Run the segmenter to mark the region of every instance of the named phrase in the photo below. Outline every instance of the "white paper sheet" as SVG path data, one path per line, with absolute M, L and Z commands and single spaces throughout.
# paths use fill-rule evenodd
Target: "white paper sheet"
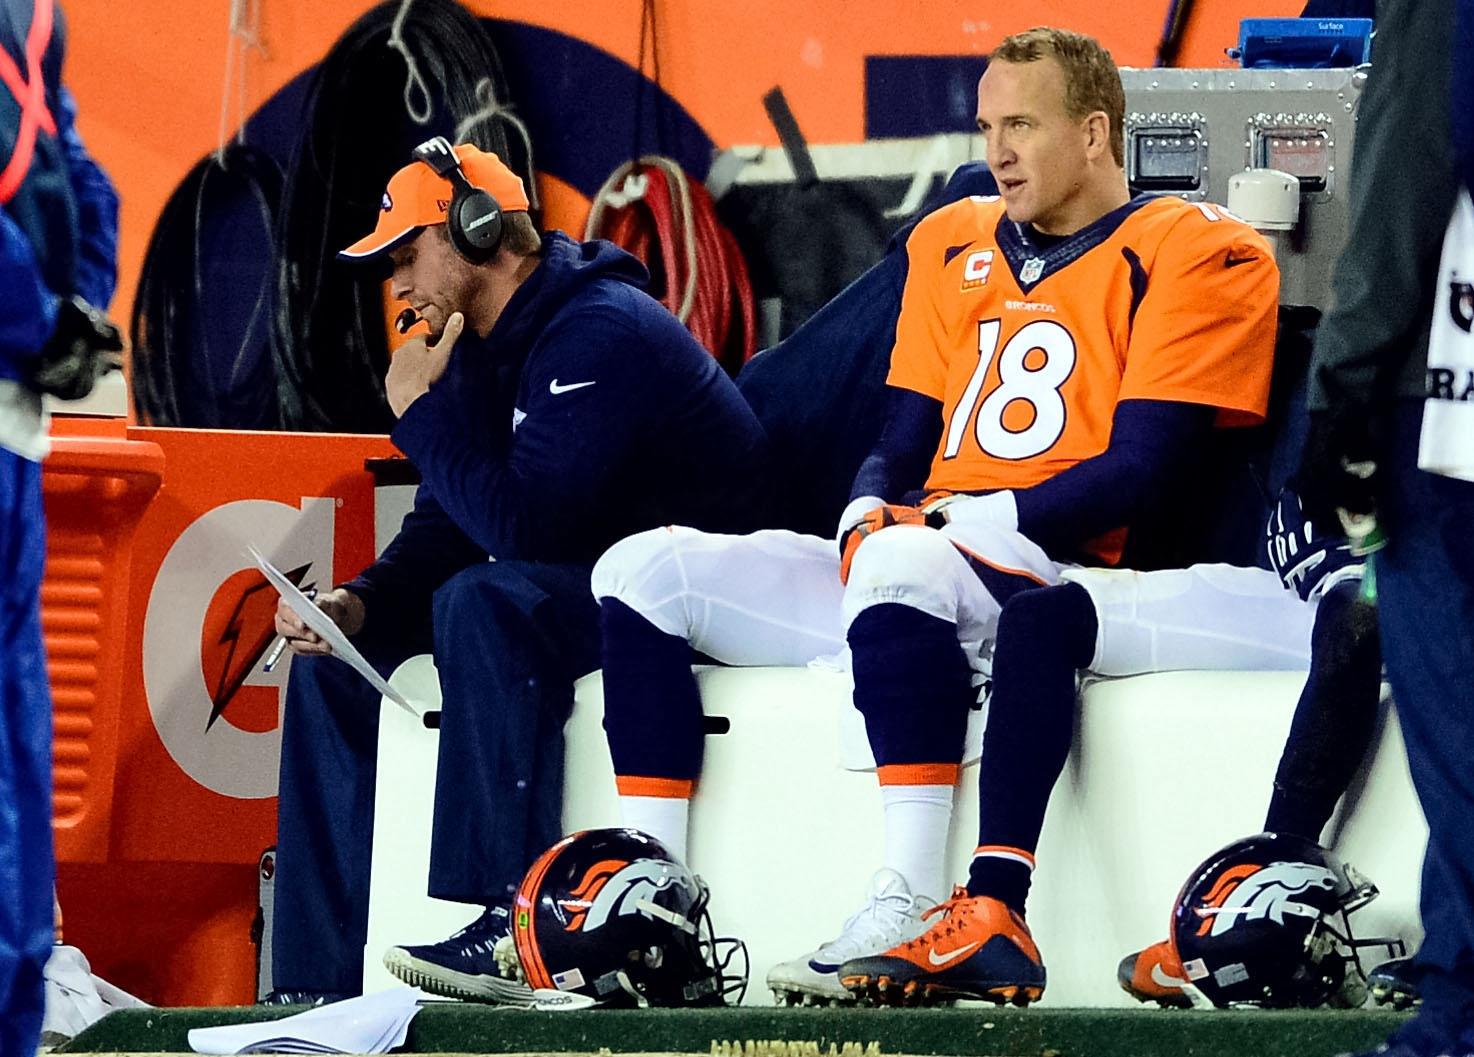
M 425 709 L 417 709 L 382 677 L 352 644 L 337 625 L 287 577 L 253 546 L 249 546 L 250 555 L 273 586 L 277 589 L 288 606 L 315 632 L 332 648 L 333 654 L 356 670 L 383 695 L 413 715 L 420 716 Z
M 416 988 L 399 987 L 315 1008 L 280 1020 L 189 1030 L 188 1043 L 198 1053 L 222 1055 L 248 1053 L 325 1053 L 371 1054 L 386 1053 L 405 1042 L 409 1025 L 428 996 Z

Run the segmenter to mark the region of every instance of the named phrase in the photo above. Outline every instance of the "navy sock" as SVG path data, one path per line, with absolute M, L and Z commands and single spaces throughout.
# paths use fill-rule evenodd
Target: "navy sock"
M 616 775 L 693 781 L 700 773 L 703 745 L 702 711 L 699 690 L 691 670 L 693 651 L 686 639 L 664 633 L 631 608 L 610 596 L 600 600 L 604 666 L 602 675 L 605 705 L 605 725 Z
M 865 609 L 851 622 L 847 637 L 853 654 L 854 703 L 864 717 L 871 746 L 878 766 L 941 764 L 959 764 L 964 746 L 968 710 L 976 699 L 968 660 L 959 644 L 955 624 L 906 605 L 885 602 Z
M 979 854 L 972 860 L 967 887 L 969 894 L 996 897 L 1022 915 L 1031 880 L 1032 863 L 1050 793 L 1067 759 L 1074 727 L 1078 669 L 1088 665 L 1094 653 L 1097 625 L 1093 603 L 1085 589 L 1073 583 L 1020 592 L 1007 602 L 1000 617 L 994 654 L 992 694 L 979 774 Z
M 1267 831 L 1295 834 L 1316 841 L 1365 756 L 1375 729 L 1381 689 L 1381 650 L 1375 608 L 1359 600 L 1360 583 L 1344 582 L 1325 594 L 1318 604 L 1313 633 L 1310 671 L 1299 699 L 1278 769 L 1265 825 Z

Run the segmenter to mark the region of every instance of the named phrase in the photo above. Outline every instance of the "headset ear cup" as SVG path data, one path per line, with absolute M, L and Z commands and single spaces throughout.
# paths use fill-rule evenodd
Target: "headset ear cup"
M 485 191 L 474 188 L 452 201 L 454 220 L 450 225 L 452 235 L 456 238 L 463 253 L 472 260 L 487 261 L 494 255 L 501 242 L 503 226 L 502 210 L 493 196 Z

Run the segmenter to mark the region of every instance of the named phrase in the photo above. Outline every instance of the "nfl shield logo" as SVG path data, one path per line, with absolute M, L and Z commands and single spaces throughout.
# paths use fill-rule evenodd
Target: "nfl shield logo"
M 1021 281 L 1025 283 L 1032 283 L 1037 281 L 1042 274 L 1044 267 L 1044 262 L 1041 258 L 1035 257 L 1027 260 L 1022 267 L 1020 274 Z

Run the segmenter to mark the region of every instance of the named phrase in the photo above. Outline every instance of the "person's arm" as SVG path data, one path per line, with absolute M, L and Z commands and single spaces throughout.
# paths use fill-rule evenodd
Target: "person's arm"
M 1332 307 L 1318 327 L 1306 391 L 1311 424 L 1297 479 L 1305 506 L 1324 522 L 1337 506 L 1363 514 L 1373 507 L 1373 482 L 1345 470 L 1345 463 L 1371 463 L 1380 453 L 1375 431 L 1382 410 L 1398 395 L 1416 397 L 1423 394 L 1428 326 L 1432 317 L 1440 252 L 1458 184 L 1450 147 L 1449 38 L 1454 6 L 1447 0 L 1389 0 L 1380 6 L 1372 67 L 1361 101 L 1352 156 L 1348 240 L 1333 269 Z M 1410 159 L 1416 159 L 1416 188 L 1405 188 Z
M 393 612 L 411 619 L 422 618 L 428 622 L 430 598 L 437 588 L 458 571 L 487 558 L 487 553 L 468 538 L 443 509 L 430 488 L 423 484 L 417 490 L 413 508 L 405 517 L 398 532 L 375 562 L 343 587 L 362 599 L 368 621 L 378 612 Z
M 1053 553 L 1069 553 L 1102 534 L 1132 524 L 1150 500 L 1199 455 L 1213 424 L 1254 424 L 1266 413 L 1275 339 L 1279 275 L 1268 245 L 1251 228 L 1212 209 L 1185 211 L 1134 285 L 1143 291 L 1135 313 L 1107 450 L 1031 487 L 952 501 L 943 509 L 949 521 L 981 520 L 1017 529 Z
M 953 500 L 942 508 L 948 521 L 982 520 L 1019 531 L 1051 553 L 1076 553 L 1084 542 L 1131 523 L 1151 497 L 1170 485 L 1174 478 L 1197 460 L 1212 429 L 1216 410 L 1208 405 L 1145 400 L 1126 400 L 1117 405 L 1112 424 L 1111 440 L 1105 451 L 1031 487 Z
M 58 94 L 59 102 L 55 115 L 58 139 L 62 147 L 78 209 L 79 250 L 75 273 L 75 292 L 95 308 L 105 312 L 113 297 L 117 274 L 118 196 L 112 183 L 83 145 L 75 125 L 76 107 L 71 93 L 63 87 Z
M 0 298 L 0 379 L 15 380 L 23 378 L 55 328 L 57 298 L 45 285 L 28 239 L 8 215 L 0 210 L 0 289 L 5 293 Z
M 874 447 L 858 469 L 850 494 L 851 500 L 871 495 L 889 503 L 897 502 L 904 493 L 922 487 L 942 433 L 942 403 L 935 398 L 909 390 L 887 386 L 885 424 Z
M 870 455 L 862 463 L 851 489 L 850 501 L 841 515 L 836 536 L 842 544 L 848 533 L 870 512 L 898 500 L 901 493 L 921 486 L 940 439 L 947 372 L 945 353 L 948 338 L 937 301 L 937 265 L 944 260 L 940 246 L 950 225 L 944 209 L 921 219 L 906 241 L 907 268 L 887 378 L 886 424 Z
M 528 398 L 509 449 L 503 455 L 472 438 L 445 427 L 456 395 L 435 384 L 407 408 L 393 432 L 393 440 L 420 471 L 447 516 L 480 548 L 498 558 L 541 558 L 565 554 L 606 501 L 619 501 L 609 494 L 611 470 L 622 465 L 646 422 L 640 408 L 650 399 L 641 334 L 628 318 L 617 312 L 603 309 L 576 313 L 556 322 L 529 359 Z

